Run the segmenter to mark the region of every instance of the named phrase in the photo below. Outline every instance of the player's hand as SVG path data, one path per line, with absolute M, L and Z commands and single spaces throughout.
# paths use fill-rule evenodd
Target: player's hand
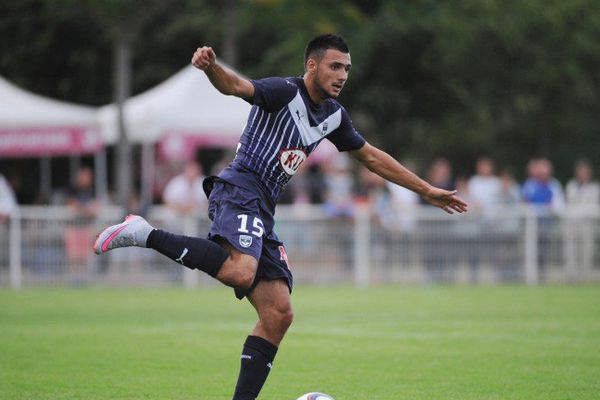
M 215 53 L 211 47 L 200 47 L 194 53 L 191 61 L 192 65 L 201 70 L 205 71 L 213 65 L 216 61 L 216 57 Z
M 433 187 L 427 194 L 423 195 L 423 197 L 426 201 L 435 206 L 440 208 L 450 214 L 452 214 L 455 212 L 462 213 L 467 211 L 467 203 L 465 202 L 456 195 L 458 191 L 449 191 Z

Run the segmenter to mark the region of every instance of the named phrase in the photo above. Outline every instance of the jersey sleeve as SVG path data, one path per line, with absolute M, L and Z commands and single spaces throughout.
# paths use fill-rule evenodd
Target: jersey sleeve
M 268 112 L 274 112 L 279 110 L 289 103 L 294 97 L 298 90 L 296 85 L 283 78 L 277 77 L 271 77 L 251 81 L 255 88 L 254 98 L 246 99 L 250 104 L 256 105 L 262 108 Z
M 341 109 L 342 113 L 341 122 L 339 127 L 326 138 L 331 141 L 340 152 L 356 150 L 360 149 L 366 142 L 362 135 L 355 130 L 349 115 L 343 107 Z

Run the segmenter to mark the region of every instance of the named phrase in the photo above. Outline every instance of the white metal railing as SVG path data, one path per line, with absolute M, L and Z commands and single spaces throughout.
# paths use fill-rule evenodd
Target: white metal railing
M 469 283 L 520 282 L 532 285 L 547 281 L 562 282 L 600 280 L 600 212 L 598 208 L 568 208 L 556 215 L 525 206 L 495 209 L 491 212 L 480 213 L 475 210 L 463 215 L 448 215 L 432 207 L 416 207 L 407 212 L 373 209 L 365 205 L 357 206 L 353 218 L 330 218 L 321 206 L 278 206 L 275 230 L 285 243 L 296 281 L 307 283 L 354 282 L 358 287 L 383 282 L 424 283 L 450 282 Z M 94 221 L 78 221 L 67 207 L 23 206 L 12 214 L 8 223 L 0 225 L 0 285 L 17 289 L 23 286 L 54 285 L 157 285 L 174 284 L 192 288 L 213 284 L 213 280 L 199 272 L 183 268 L 155 252 L 144 249 L 124 249 L 98 258 L 92 254 L 91 245 L 95 233 L 105 226 L 120 221 L 125 213 L 118 207 L 105 207 Z M 204 215 L 181 218 L 163 206 L 154 206 L 148 218 L 154 225 L 174 232 L 195 236 L 204 236 L 211 225 Z

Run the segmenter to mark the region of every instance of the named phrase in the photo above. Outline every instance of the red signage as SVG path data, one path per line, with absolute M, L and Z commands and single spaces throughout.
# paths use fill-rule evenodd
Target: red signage
M 52 127 L 48 128 L 6 129 L 0 129 L 0 156 L 5 157 L 17 157 L 40 156 L 44 155 L 51 156 L 60 156 L 93 153 L 97 151 L 103 147 L 103 142 L 97 130 L 78 127 L 73 128 L 67 127 Z

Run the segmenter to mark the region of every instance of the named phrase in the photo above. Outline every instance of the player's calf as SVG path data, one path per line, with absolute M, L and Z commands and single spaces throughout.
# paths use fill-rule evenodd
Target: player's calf
M 200 238 L 173 234 L 164 230 L 156 229 L 149 234 L 147 241 L 147 247 L 152 248 L 171 259 L 186 267 L 193 269 L 198 269 L 205 272 L 211 276 L 216 277 L 225 262 L 229 257 L 229 252 L 218 244 L 206 239 Z

